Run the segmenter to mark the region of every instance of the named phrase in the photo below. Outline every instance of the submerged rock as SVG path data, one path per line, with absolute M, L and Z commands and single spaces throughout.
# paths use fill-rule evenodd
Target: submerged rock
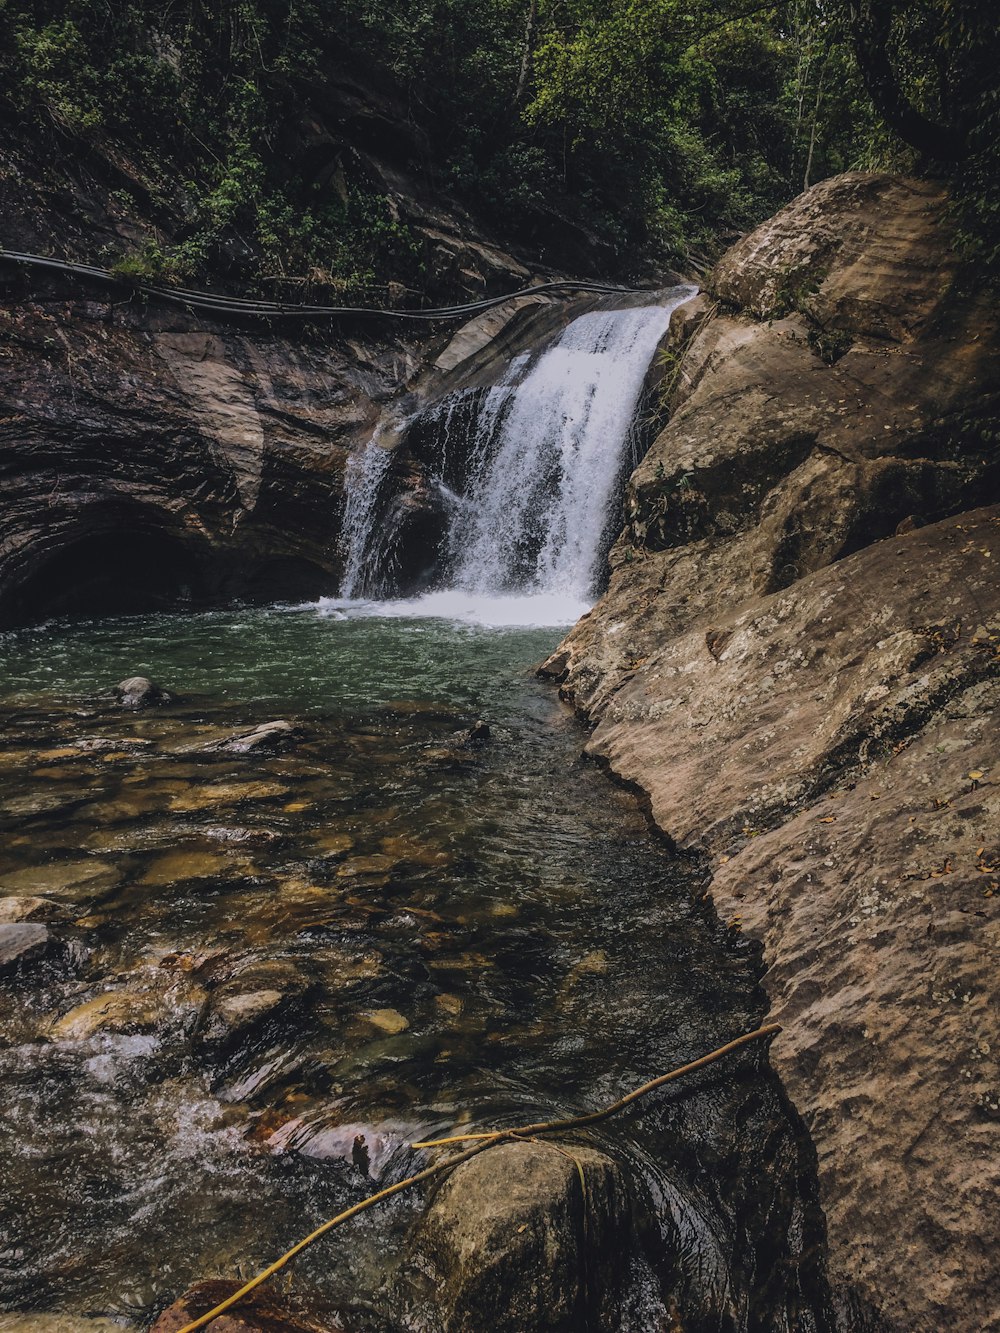
M 116 701 L 121 708 L 132 710 L 140 710 L 171 702 L 172 696 L 147 677 L 133 676 L 122 681 L 115 688 Z
M 486 743 L 491 738 L 491 730 L 488 724 L 480 718 L 472 726 L 454 733 L 454 739 L 460 744 L 467 747 L 477 747 Z
M 278 782 L 234 782 L 192 786 L 185 792 L 172 797 L 169 802 L 169 809 L 174 812 L 195 813 L 205 810 L 235 806 L 245 801 L 259 801 L 275 799 L 285 795 L 288 789 Z
M 261 724 L 250 730 L 233 736 L 221 741 L 212 742 L 204 747 L 206 750 L 242 754 L 268 754 L 279 753 L 292 747 L 302 736 L 301 728 L 286 720 L 277 720 Z
M 101 1032 L 120 1034 L 147 1032 L 155 1029 L 162 1016 L 162 1009 L 154 996 L 121 991 L 100 995 L 73 1008 L 52 1025 L 51 1035 L 54 1040 L 85 1040 Z
M 251 1293 L 211 1325 L 217 1333 L 345 1333 L 348 1327 L 338 1313 L 289 1293 L 278 1295 L 267 1284 Z M 176 1333 L 187 1324 L 197 1319 L 238 1290 L 241 1284 L 235 1281 L 221 1280 L 205 1280 L 194 1285 L 163 1312 L 153 1325 L 151 1333 Z
M 389 1035 L 396 1035 L 408 1029 L 410 1025 L 409 1021 L 396 1009 L 387 1007 L 360 1012 L 357 1016 L 361 1022 L 382 1033 Z
M 27 868 L 0 876 L 0 892 L 14 896 L 35 899 L 41 897 L 63 899 L 74 902 L 88 899 L 104 893 L 117 886 L 122 874 L 108 861 L 94 859 L 83 861 L 55 861 L 50 864 Z
M 618 1165 L 594 1149 L 548 1142 L 522 1142 L 494 1147 L 458 1167 L 438 1190 L 414 1237 L 415 1251 L 436 1279 L 436 1301 L 445 1333 L 550 1333 L 579 1333 L 584 1327 L 617 1328 L 616 1314 L 631 1256 L 635 1220 L 628 1188 Z
M 24 922 L 49 922 L 69 919 L 70 912 L 63 906 L 44 897 L 27 896 L 12 896 L 0 898 L 0 923 L 4 924 Z
M 289 1023 L 302 1008 L 298 1003 L 309 991 L 310 980 L 290 962 L 275 959 L 255 963 L 220 983 L 210 994 L 204 1020 L 198 1035 L 199 1045 L 212 1056 L 226 1056 L 255 1042 L 275 1025 Z
M 154 967 L 135 969 L 119 978 L 121 989 L 109 990 L 77 1005 L 52 1022 L 47 1034 L 52 1041 L 85 1041 L 105 1033 L 121 1037 L 125 1034 L 155 1032 L 160 1037 L 194 1028 L 207 999 L 204 989 L 182 973 L 180 977 L 173 976 L 171 970 Z

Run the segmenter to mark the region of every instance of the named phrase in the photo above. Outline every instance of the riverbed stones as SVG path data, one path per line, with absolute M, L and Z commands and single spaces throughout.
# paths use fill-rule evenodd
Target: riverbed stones
M 249 873 L 249 861 L 221 850 L 192 848 L 180 848 L 159 854 L 152 859 L 141 877 L 141 883 L 154 887 L 164 887 L 185 881 L 217 878 L 240 872 Z
M 220 982 L 210 993 L 204 1019 L 197 1037 L 202 1048 L 211 1055 L 226 1056 L 257 1041 L 264 1033 L 291 1020 L 300 1009 L 299 1003 L 310 989 L 310 981 L 292 962 L 275 959 L 258 961 L 236 969 L 235 974 Z
M 120 872 L 112 863 L 96 858 L 92 860 L 54 861 L 45 865 L 29 867 L 0 876 L 0 893 L 11 896 L 36 898 L 41 897 L 52 898 L 74 902 L 91 899 L 112 889 L 120 882 Z
M 256 754 L 263 755 L 280 753 L 291 748 L 302 736 L 301 728 L 286 720 L 277 720 L 260 724 L 252 729 L 207 745 L 205 750 L 239 754 Z
M 0 925 L 0 975 L 17 970 L 44 957 L 52 951 L 54 941 L 47 927 L 39 923 L 20 922 Z
M 264 781 L 247 781 L 243 782 L 225 782 L 194 786 L 170 799 L 169 806 L 170 811 L 185 813 L 196 813 L 206 810 L 235 806 L 245 802 L 255 802 L 275 799 L 285 795 L 288 789 L 280 783 Z
M 433 1275 L 440 1318 L 445 1333 L 543 1333 L 577 1333 L 587 1327 L 614 1328 L 623 1279 L 628 1267 L 634 1222 L 628 1186 L 619 1165 L 593 1148 L 554 1142 L 508 1143 L 488 1150 L 459 1166 L 438 1190 L 414 1235 L 415 1252 Z
M 50 1034 L 53 1040 L 81 1041 L 100 1033 L 124 1034 L 152 1031 L 157 1025 L 161 1016 L 161 1007 L 153 996 L 125 991 L 116 991 L 102 994 L 75 1007 L 54 1022 Z
M 22 922 L 48 922 L 66 920 L 70 914 L 67 908 L 46 898 L 30 896 L 11 896 L 0 898 L 0 924 L 10 924 Z
M 408 1020 L 396 1009 L 389 1007 L 385 1007 L 360 1012 L 357 1016 L 360 1022 L 385 1035 L 394 1036 L 408 1029 L 410 1025 Z
M 145 676 L 132 676 L 120 682 L 115 688 L 115 695 L 118 706 L 124 709 L 137 711 L 157 706 L 171 701 L 171 696 L 158 685 Z

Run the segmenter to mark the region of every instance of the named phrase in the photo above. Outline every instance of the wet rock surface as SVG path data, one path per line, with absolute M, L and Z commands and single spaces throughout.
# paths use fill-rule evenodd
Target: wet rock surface
M 244 732 L 223 741 L 212 743 L 206 748 L 241 754 L 266 753 L 274 753 L 290 747 L 303 736 L 301 728 L 286 720 L 278 720 L 263 723 L 249 731 Z
M 404 642 L 368 619 L 351 626 L 285 610 L 209 617 L 212 646 L 234 644 L 208 689 L 186 674 L 203 641 L 171 617 L 19 632 L 2 642 L 3 678 L 18 682 L 0 732 L 0 798 L 72 791 L 75 798 L 3 815 L 0 872 L 4 925 L 49 931 L 74 949 L 72 968 L 37 962 L 0 986 L 0 1074 L 6 1094 L 0 1141 L 9 1183 L 0 1210 L 0 1282 L 12 1306 L 153 1315 L 201 1274 L 257 1271 L 318 1223 L 425 1164 L 410 1143 L 467 1124 L 515 1123 L 605 1101 L 759 1023 L 761 1003 L 750 964 L 694 903 L 689 868 L 669 861 L 646 839 L 643 812 L 588 767 L 569 801 L 555 794 L 581 743 L 552 694 L 524 674 L 551 638 L 533 630 L 502 678 L 486 655 L 510 652 L 495 634 L 430 641 L 423 624 Z M 625 1327 L 656 1326 L 674 1301 L 697 1333 L 730 1318 L 771 1331 L 825 1306 L 814 1258 L 817 1216 L 795 1126 L 761 1053 L 630 1118 L 616 1142 L 638 1192 L 661 1201 L 644 1268 L 602 1273 L 584 1295 L 602 1321 L 620 1290 Z M 423 1197 L 413 1190 L 339 1233 L 295 1267 L 361 1330 L 427 1323 L 441 1306 L 434 1286 L 398 1277 Z M 183 696 L 168 708 L 120 712 L 104 686 L 125 650 Z M 214 744 L 255 732 L 278 718 L 303 718 L 301 739 L 275 752 L 237 753 Z M 427 756 L 480 715 L 490 718 L 492 744 L 448 751 L 446 766 Z M 360 709 L 374 657 L 389 640 L 400 681 Z M 582 1238 L 551 1233 L 564 1314 Z M 528 1230 L 502 1242 L 546 1281 L 538 1250 L 514 1251 L 547 1235 L 540 1203 Z M 401 698 L 418 665 L 454 651 L 463 667 Z M 576 1165 L 548 1148 L 562 1174 L 556 1215 L 574 1221 Z M 593 1196 L 618 1202 L 618 1168 L 597 1167 Z M 50 666 L 69 652 L 74 669 L 54 698 Z M 251 644 L 260 703 L 250 698 L 243 638 Z M 626 1232 L 599 1204 L 600 1235 Z M 38 682 L 21 675 L 36 643 Z M 476 671 L 502 683 L 468 690 Z M 346 690 L 343 709 L 331 710 L 332 688 Z M 316 692 L 282 694 L 289 679 Z
M 281 1296 L 267 1285 L 251 1293 L 230 1310 L 216 1318 L 212 1325 L 220 1333 L 347 1333 L 351 1325 L 343 1323 L 340 1315 L 315 1300 L 309 1302 L 292 1294 Z M 223 1280 L 206 1280 L 196 1284 L 170 1305 L 153 1324 L 151 1333 L 174 1333 L 205 1314 L 239 1289 L 240 1283 Z
M 46 956 L 52 950 L 54 942 L 48 928 L 42 924 L 24 923 L 0 924 L 0 972 L 12 971 L 23 967 Z
M 999 1320 L 995 1268 L 998 1175 L 996 1027 L 1000 808 L 993 783 L 1000 681 L 999 514 L 995 447 L 1000 339 L 995 312 L 957 269 L 937 187 L 884 177 L 847 176 L 819 185 L 733 249 L 711 280 L 716 306 L 700 297 L 676 351 L 671 420 L 633 477 L 609 591 L 543 668 L 597 725 L 587 750 L 649 796 L 654 820 L 674 840 L 710 856 L 712 897 L 723 921 L 763 942 L 772 1015 L 785 1025 L 771 1056 L 816 1145 L 833 1280 L 850 1328 L 880 1316 L 892 1329 L 980 1331 Z
M 143 676 L 133 676 L 122 681 L 115 687 L 115 695 L 120 708 L 132 710 L 154 707 L 171 701 L 171 696 L 157 684 Z
M 432 1264 L 442 1329 L 447 1333 L 472 1333 L 489 1327 L 495 1333 L 522 1333 L 526 1329 L 573 1333 L 588 1327 L 617 1328 L 634 1237 L 633 1207 L 621 1169 L 605 1155 L 588 1147 L 554 1142 L 527 1142 L 494 1147 L 458 1167 L 436 1193 L 415 1237 L 416 1251 Z

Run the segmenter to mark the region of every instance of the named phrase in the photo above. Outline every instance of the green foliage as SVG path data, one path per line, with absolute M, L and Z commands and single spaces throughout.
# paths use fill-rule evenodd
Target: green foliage
M 917 156 L 880 115 L 857 13 L 888 19 L 891 83 L 922 115 L 953 120 L 969 150 L 955 171 L 963 237 L 1000 263 L 1000 114 L 995 65 L 982 54 L 995 27 L 979 0 L 792 0 L 763 7 L 752 0 L 220 0 L 213 5 L 181 0 L 0 0 L 0 116 L 70 157 L 84 149 L 124 168 L 145 213 L 159 221 L 158 239 L 122 262 L 150 280 L 204 280 L 221 274 L 256 287 L 295 282 L 354 296 L 379 295 L 390 281 L 423 289 L 426 245 L 393 206 L 351 136 L 368 133 L 431 195 L 443 191 L 465 200 L 503 235 L 562 266 L 627 271 L 648 255 L 683 266 L 692 254 L 709 257 L 734 233 L 751 226 L 808 184 L 845 167 L 914 169 Z M 338 138 L 337 111 L 324 121 L 333 83 L 354 78 L 390 108 L 344 129 L 333 170 L 317 173 L 302 145 L 303 123 L 313 117 Z
M 842 330 L 817 328 L 809 329 L 807 340 L 810 347 L 822 361 L 829 365 L 833 365 L 849 351 L 854 341 L 851 334 Z
M 69 131 L 84 132 L 96 129 L 103 123 L 100 80 L 90 61 L 90 53 L 75 23 L 68 19 L 48 23 L 37 30 L 23 23 L 14 28 L 15 53 L 23 68 L 25 91 L 44 105 L 55 119 Z

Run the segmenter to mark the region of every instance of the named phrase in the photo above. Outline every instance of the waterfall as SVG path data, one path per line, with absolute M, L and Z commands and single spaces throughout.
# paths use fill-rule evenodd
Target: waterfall
M 552 624 L 574 619 L 593 601 L 610 513 L 624 469 L 633 464 L 634 420 L 649 364 L 675 309 L 697 290 L 681 286 L 666 293 L 657 304 L 591 312 L 577 317 L 537 358 L 516 357 L 499 383 L 487 391 L 454 393 L 434 407 L 424 422 L 435 430 L 435 475 L 451 504 L 450 524 L 439 564 L 442 591 L 407 604 L 412 610 L 478 617 L 475 607 L 502 602 L 508 615 L 515 604 L 531 605 Z M 344 599 L 375 592 L 370 571 L 378 567 L 377 496 L 392 457 L 374 440 L 349 468 L 344 527 L 345 554 Z
M 342 597 L 348 600 L 374 591 L 369 560 L 377 551 L 376 532 L 377 496 L 392 459 L 392 452 L 382 445 L 377 432 L 362 451 L 352 454 L 348 460 L 345 478 L 345 503 L 341 532 L 341 545 L 344 555 L 344 569 L 341 588 Z

